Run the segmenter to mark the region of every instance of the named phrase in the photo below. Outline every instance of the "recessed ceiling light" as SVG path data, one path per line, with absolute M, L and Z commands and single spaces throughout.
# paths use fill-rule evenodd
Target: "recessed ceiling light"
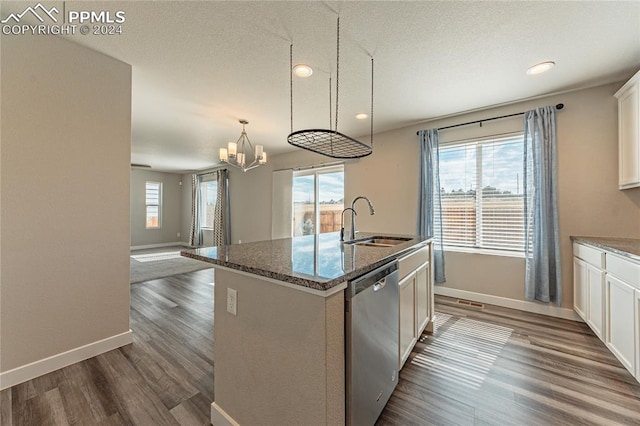
M 356 114 L 355 118 L 361 120 L 367 119 L 369 116 L 368 114 L 364 113 L 360 113 Z
M 293 72 L 294 72 L 296 76 L 304 78 L 311 76 L 313 73 L 313 69 L 309 66 L 305 64 L 298 64 L 293 67 Z
M 555 64 L 555 62 L 551 61 L 547 61 L 545 62 L 539 63 L 529 68 L 526 72 L 529 75 L 534 75 L 543 73 L 551 69 Z

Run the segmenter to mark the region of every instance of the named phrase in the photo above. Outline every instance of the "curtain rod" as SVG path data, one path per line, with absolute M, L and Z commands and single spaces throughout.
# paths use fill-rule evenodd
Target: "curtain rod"
M 217 172 L 221 170 L 227 170 L 226 166 L 223 166 L 212 169 L 206 170 L 207 171 L 202 171 L 195 173 L 197 176 L 203 176 L 216 173 Z
M 442 130 L 459 127 L 474 124 L 480 123 L 481 127 L 483 122 L 496 120 L 506 118 L 517 116 L 526 114 L 524 112 L 515 113 L 506 115 L 498 116 L 485 119 L 472 121 L 438 128 L 437 130 Z M 564 104 L 560 103 L 555 105 L 556 110 L 561 110 L 564 108 Z M 420 134 L 417 131 L 416 134 Z
M 328 167 L 340 165 L 344 165 L 346 163 L 343 161 L 338 161 L 336 162 L 324 163 L 313 165 L 297 167 L 286 168 L 274 170 L 275 171 L 291 170 L 296 171 L 300 171 L 313 169 L 318 168 Z

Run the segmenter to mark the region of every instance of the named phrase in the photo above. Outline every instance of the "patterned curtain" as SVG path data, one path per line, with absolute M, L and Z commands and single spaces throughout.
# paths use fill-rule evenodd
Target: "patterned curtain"
M 562 299 L 562 290 L 559 239 L 557 179 L 557 142 L 555 108 L 551 106 L 526 111 L 524 121 L 525 157 L 524 161 L 525 217 L 525 233 L 526 237 L 525 252 L 526 267 L 525 296 L 526 300 L 537 300 L 543 302 L 553 302 L 560 306 Z
M 418 229 L 419 235 L 433 237 L 435 283 L 442 283 L 446 282 L 445 271 L 445 263 L 443 245 L 441 200 L 439 170 L 439 141 L 437 128 L 419 131 L 420 157 L 419 215 L 418 220 Z
M 189 246 L 201 246 L 203 243 L 203 237 L 200 222 L 201 211 L 200 213 L 201 196 L 200 191 L 201 191 L 200 184 L 202 179 L 200 175 L 192 174 L 192 198 L 191 223 L 189 241 Z
M 217 173 L 217 194 L 214 214 L 213 235 L 213 246 L 220 246 L 230 243 L 229 228 L 229 211 L 228 188 L 228 172 L 225 170 L 219 170 Z

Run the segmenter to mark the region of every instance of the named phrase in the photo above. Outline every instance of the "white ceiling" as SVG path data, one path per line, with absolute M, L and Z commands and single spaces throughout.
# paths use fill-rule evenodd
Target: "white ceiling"
M 289 43 L 294 42 L 294 63 L 308 63 L 316 70 L 310 79 L 294 79 L 294 129 L 328 127 L 328 71 L 335 72 L 336 16 L 341 15 L 340 111 L 338 131 L 368 140 L 369 122 L 354 119 L 356 113 L 369 111 L 370 55 L 375 57 L 375 132 L 397 128 L 436 117 L 537 96 L 626 79 L 640 67 L 640 2 L 458 2 L 454 1 L 428 2 L 299 2 L 187 1 L 155 2 L 67 2 L 67 9 L 126 11 L 122 36 L 75 35 L 68 38 L 133 65 L 133 89 L 132 162 L 150 164 L 155 170 L 182 171 L 206 168 L 217 163 L 218 149 L 240 136 L 239 118 L 250 120 L 246 130 L 253 143 L 263 144 L 270 156 L 294 149 L 285 141 L 289 131 Z M 546 74 L 531 77 L 524 73 L 529 66 L 549 59 L 558 65 Z M 2 2 L 2 17 L 10 10 L 20 10 L 32 2 L 14 4 Z

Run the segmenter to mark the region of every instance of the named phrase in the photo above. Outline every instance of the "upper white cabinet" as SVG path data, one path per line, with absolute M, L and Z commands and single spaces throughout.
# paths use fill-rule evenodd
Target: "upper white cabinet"
M 632 188 L 640 186 L 640 70 L 614 95 L 618 100 L 618 114 L 619 118 L 618 128 L 619 188 L 624 189 Z

